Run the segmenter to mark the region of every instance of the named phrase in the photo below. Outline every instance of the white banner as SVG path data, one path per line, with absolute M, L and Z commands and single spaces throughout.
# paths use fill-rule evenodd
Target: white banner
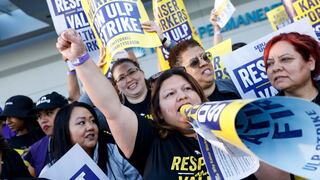
M 98 166 L 78 144 L 76 144 L 60 159 L 53 165 L 49 168 L 42 174 L 39 177 L 50 179 L 55 179 L 59 180 L 65 179 L 74 180 L 91 179 L 89 180 L 109 179 Z
M 99 48 L 93 32 L 90 26 L 87 18 L 83 10 L 80 0 L 72 0 L 74 1 L 66 0 L 47 0 L 47 2 L 54 25 L 57 34 L 61 34 L 64 30 L 71 28 L 75 29 L 81 36 L 83 40 L 90 55 L 96 63 L 99 61 Z

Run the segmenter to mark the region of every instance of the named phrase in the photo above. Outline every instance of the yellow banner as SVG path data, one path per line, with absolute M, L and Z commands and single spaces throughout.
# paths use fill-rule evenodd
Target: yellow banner
M 295 11 L 297 15 L 294 18 L 295 21 L 302 19 L 300 18 L 308 17 L 318 38 L 319 40 L 320 38 L 320 1 L 316 0 L 296 0 L 293 4 Z
M 178 42 L 182 40 L 189 39 L 193 38 L 194 39 L 201 44 L 201 41 L 192 24 L 186 9 L 182 0 L 153 0 L 153 11 L 155 19 L 155 22 L 159 25 L 163 32 L 165 37 L 170 40 Z M 169 53 L 166 49 L 162 48 L 158 48 L 156 50 L 161 70 L 169 69 L 169 65 L 167 60 L 169 55 Z
M 298 20 L 305 17 L 309 17 L 309 19 L 312 25 L 316 24 L 320 22 L 319 11 L 320 6 L 320 2 L 316 0 L 297 0 L 297 1 L 293 3 L 294 8 L 297 14 L 297 16 L 293 18 L 296 20 Z
M 226 69 L 223 62 L 222 57 L 224 55 L 232 52 L 232 43 L 231 39 L 228 39 L 224 41 L 207 50 L 209 52 L 213 55 L 212 59 L 212 63 L 214 67 L 215 73 L 215 79 L 230 79 L 230 76 Z
M 112 57 L 118 52 L 127 48 L 138 47 L 142 47 L 149 48 L 156 47 L 162 45 L 156 33 L 149 33 L 144 31 L 141 26 L 141 23 L 149 20 L 145 8 L 140 0 L 81 0 L 82 5 L 94 34 L 96 37 L 98 44 L 99 48 L 106 48 L 106 57 Z M 111 59 L 107 59 L 108 63 L 104 67 L 105 71 L 109 67 Z
M 291 23 L 291 21 L 286 11 L 284 6 L 282 5 L 280 6 L 275 8 L 267 12 L 266 14 L 270 23 L 272 27 L 273 31 L 275 31 Z

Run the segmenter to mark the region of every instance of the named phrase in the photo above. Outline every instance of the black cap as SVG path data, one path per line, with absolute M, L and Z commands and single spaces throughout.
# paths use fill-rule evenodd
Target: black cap
M 17 95 L 11 97 L 6 101 L 4 109 L 2 113 L 1 112 L 1 117 L 5 118 L 6 117 L 12 117 L 29 118 L 34 117 L 34 104 L 31 98 L 28 97 L 23 95 Z
M 51 92 L 53 93 L 47 94 L 43 96 L 37 101 L 36 105 L 36 109 L 37 111 L 50 109 L 59 108 L 63 107 L 64 105 L 68 104 L 68 100 L 63 96 L 59 94 L 56 92 Z

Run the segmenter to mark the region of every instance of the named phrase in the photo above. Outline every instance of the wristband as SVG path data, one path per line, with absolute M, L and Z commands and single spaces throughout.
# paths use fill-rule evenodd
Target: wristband
M 221 32 L 219 29 L 219 31 L 215 31 L 214 34 L 214 35 L 218 35 L 222 33 Z
M 67 65 L 68 69 L 68 71 L 72 71 L 76 69 L 75 68 L 72 64 L 70 60 L 66 60 L 68 61 L 65 61 Z
M 81 65 L 85 62 L 90 59 L 90 56 L 88 52 L 86 52 L 86 53 L 72 61 L 71 62 L 73 66 L 77 66 Z

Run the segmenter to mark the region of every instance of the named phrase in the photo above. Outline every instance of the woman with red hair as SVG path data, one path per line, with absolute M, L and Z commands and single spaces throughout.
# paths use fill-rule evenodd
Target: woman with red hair
M 316 79 L 320 73 L 320 47 L 318 41 L 307 35 L 294 32 L 283 33 L 272 38 L 267 44 L 264 51 L 264 60 L 268 78 L 273 86 L 280 91 L 278 95 L 296 97 L 307 99 L 320 105 L 320 99 L 319 88 L 317 84 Z

